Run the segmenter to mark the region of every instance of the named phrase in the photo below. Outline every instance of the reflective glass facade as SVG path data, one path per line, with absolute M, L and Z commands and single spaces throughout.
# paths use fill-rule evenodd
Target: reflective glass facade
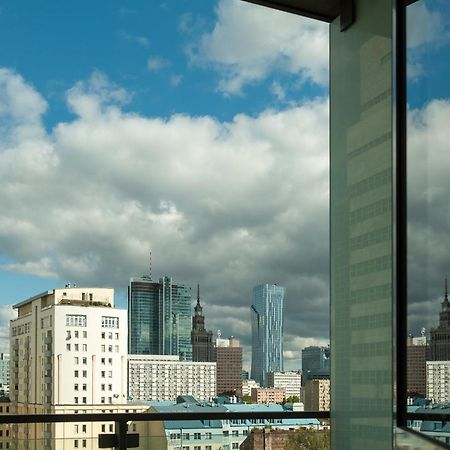
M 179 355 L 182 360 L 192 360 L 191 330 L 191 289 L 187 286 L 173 284 L 172 279 L 168 277 L 161 278 L 158 282 L 154 282 L 145 277 L 142 278 L 131 278 L 128 290 L 129 354 L 156 354 Z
M 255 287 L 253 290 L 253 303 L 251 307 L 252 337 L 252 354 L 251 377 L 263 386 L 267 386 L 267 372 L 278 372 L 283 371 L 283 307 L 285 295 L 285 288 L 277 285 L 264 284 Z
M 392 29 L 393 7 L 391 1 L 360 0 L 356 2 L 356 21 L 345 31 L 341 31 L 340 20 L 335 20 L 330 26 L 330 178 L 331 259 L 331 384 L 332 449 L 392 449 L 393 361 L 392 331 L 393 303 L 393 193 L 392 68 Z

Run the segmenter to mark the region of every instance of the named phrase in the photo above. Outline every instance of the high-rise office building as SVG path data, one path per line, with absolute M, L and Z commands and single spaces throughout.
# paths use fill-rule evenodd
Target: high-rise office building
M 251 307 L 252 339 L 251 377 L 263 386 L 267 386 L 267 372 L 278 372 L 283 371 L 283 309 L 285 294 L 285 288 L 281 286 L 268 284 L 263 284 L 253 288 L 253 303 Z
M 191 295 L 190 288 L 184 285 L 174 284 L 171 277 L 163 277 L 157 282 L 152 281 L 148 276 L 138 278 L 131 278 L 128 290 L 128 313 L 129 335 L 128 349 L 130 354 L 144 354 L 177 355 L 183 360 L 192 360 L 191 330 Z
M 430 341 L 431 361 L 450 361 L 450 303 L 448 297 L 447 278 L 445 278 L 444 298 L 441 304 L 441 311 L 439 314 L 439 325 L 430 331 Z
M 330 377 L 330 347 L 310 346 L 302 349 L 302 385 L 305 385 L 306 381 L 319 378 L 323 379 Z
M 239 396 L 242 396 L 242 371 L 243 351 L 240 345 L 240 341 L 231 336 L 229 339 L 221 339 L 220 337 L 216 340 L 215 351 L 217 378 L 217 395 L 228 393 Z
M 191 333 L 192 353 L 192 360 L 196 362 L 208 362 L 213 360 L 212 355 L 212 331 L 207 331 L 205 328 L 205 319 L 203 313 L 203 308 L 200 303 L 200 289 L 198 284 L 197 289 L 197 303 L 194 309 L 194 314 L 192 318 L 192 329 Z

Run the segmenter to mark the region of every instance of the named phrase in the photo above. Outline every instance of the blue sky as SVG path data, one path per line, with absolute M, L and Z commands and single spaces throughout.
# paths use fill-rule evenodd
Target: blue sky
M 3 217 L 0 221 L 0 305 L 9 305 L 34 294 L 72 282 L 82 285 L 115 287 L 118 304 L 124 306 L 128 277 L 146 273 L 148 250 L 152 248 L 154 277 L 169 275 L 191 286 L 201 283 L 208 328 L 240 337 L 246 346 L 249 342 L 249 309 L 252 286 L 265 282 L 277 282 L 287 287 L 285 336 L 287 368 L 298 368 L 301 347 L 328 342 L 328 27 L 324 24 L 234 0 L 98 1 L 33 2 L 21 0 L 3 2 L 0 8 L 0 167 Z M 411 130 L 418 150 L 447 114 L 449 93 L 448 23 L 443 19 L 447 6 L 441 1 L 433 11 L 428 1 L 417 5 L 410 19 L 410 107 L 417 112 Z M 444 257 L 432 276 L 432 286 L 441 278 Z M 9 308 L 0 308 L 0 321 L 10 317 Z M 424 308 L 417 303 L 413 313 L 423 318 Z M 430 289 L 425 298 L 435 300 L 439 290 Z M 416 289 L 416 299 L 426 294 Z M 446 101 L 430 105 L 435 98 Z

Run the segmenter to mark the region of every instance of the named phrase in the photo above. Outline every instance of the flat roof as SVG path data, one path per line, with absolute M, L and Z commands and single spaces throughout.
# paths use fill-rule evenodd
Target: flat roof
M 54 290 L 49 290 L 51 291 L 45 291 L 20 302 L 13 305 L 13 309 L 16 309 L 29 303 L 35 300 L 54 293 Z

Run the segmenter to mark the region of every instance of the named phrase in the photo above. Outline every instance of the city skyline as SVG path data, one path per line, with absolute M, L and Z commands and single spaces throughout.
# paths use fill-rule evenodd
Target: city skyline
M 328 268 L 328 31 L 325 24 L 230 0 L 190 4 L 168 1 L 157 5 L 138 3 L 130 10 L 113 0 L 107 10 L 81 2 L 67 10 L 59 6 L 51 11 L 8 3 L 0 14 L 2 41 L 12 43 L 4 48 L 0 75 L 0 91 L 5 101 L 0 117 L 8 126 L 1 130 L 2 148 L 4 219 L 0 237 L 1 247 L 0 341 L 6 350 L 5 327 L 12 313 L 8 306 L 23 298 L 70 281 L 82 285 L 115 287 L 119 306 L 126 304 L 126 278 L 141 273 L 151 246 L 162 271 L 193 286 L 200 281 L 209 304 L 210 329 L 222 329 L 226 335 L 239 335 L 245 349 L 251 344 L 246 309 L 251 286 L 265 281 L 278 282 L 286 287 L 294 300 L 287 308 L 285 358 L 288 363 L 298 361 L 301 347 L 328 343 L 329 305 Z M 439 136 L 440 122 L 449 116 L 448 88 L 437 74 L 448 69 L 440 64 L 438 73 L 424 71 L 424 50 L 440 41 L 446 29 L 439 6 L 421 5 L 410 7 L 412 22 L 410 81 L 415 88 L 411 95 L 411 155 L 419 155 L 427 135 Z M 410 248 L 415 249 L 418 261 L 411 273 L 410 331 L 416 334 L 421 327 L 431 328 L 439 308 L 440 280 L 450 263 L 448 255 L 429 256 L 419 235 Z M 437 186 L 446 186 L 435 165 L 441 166 L 447 147 L 439 141 L 430 181 Z M 429 230 L 431 248 L 445 248 L 445 236 Z M 420 174 L 414 169 L 410 176 L 418 182 L 412 188 L 417 200 L 425 189 Z M 426 36 L 421 34 L 423 17 L 432 18 L 433 30 Z M 436 46 L 435 58 L 445 62 L 446 44 Z M 421 217 L 412 216 L 412 230 L 423 231 Z M 84 18 L 86 35 L 80 36 L 75 17 Z M 272 41 L 266 32 L 274 22 L 280 24 Z M 39 217 L 26 205 L 38 205 L 47 213 Z M 435 209 L 437 215 L 429 224 L 438 223 L 444 200 Z M 421 284 L 424 263 L 431 279 Z M 307 52 L 308 42 L 316 42 L 314 51 Z M 64 29 L 64 41 L 54 38 Z M 432 91 L 424 89 L 429 79 Z

